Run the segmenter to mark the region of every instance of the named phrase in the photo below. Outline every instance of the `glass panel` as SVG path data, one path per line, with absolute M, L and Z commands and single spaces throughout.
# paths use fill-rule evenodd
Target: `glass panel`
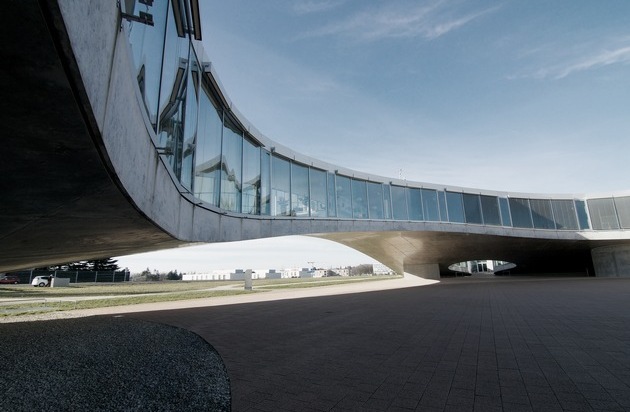
M 530 212 L 529 203 L 529 199 L 515 198 L 510 198 L 509 201 L 510 208 L 510 212 L 512 219 L 513 227 L 528 228 L 532 228 L 533 226 Z
M 158 144 L 167 151 L 166 159 L 178 179 L 181 177 L 181 164 L 184 134 L 185 105 L 187 93 L 187 83 L 189 67 L 189 40 L 178 38 L 173 27 L 174 23 L 169 24 L 164 56 L 163 72 L 161 86 L 159 111 Z
M 195 196 L 209 203 L 214 206 L 219 206 L 219 196 L 220 186 L 222 126 L 222 118 L 221 113 L 212 99 L 210 89 L 209 81 L 205 75 L 202 84 L 202 92 L 200 98 L 200 109 L 201 115 L 199 118 L 198 135 L 195 158 L 195 177 L 194 190 Z
M 367 189 L 366 181 L 352 179 L 351 184 L 352 182 L 353 208 L 353 218 L 358 219 L 368 219 Z
M 271 215 L 271 210 L 270 204 L 271 196 L 271 156 L 269 152 L 262 150 L 261 153 L 261 215 Z
M 242 133 L 229 119 L 224 120 L 222 153 L 223 151 L 222 162 L 221 186 L 220 207 L 223 209 L 236 212 L 241 212 L 242 168 L 242 160 L 243 140 Z
M 391 186 L 391 192 L 393 211 L 393 218 L 396 220 L 409 220 L 407 211 L 406 188 L 398 186 Z
M 186 95 L 184 131 L 183 143 L 181 155 L 181 170 L 180 181 L 187 189 L 192 190 L 193 164 L 197 134 L 198 104 L 200 73 L 200 66 L 197 57 L 191 48 L 190 56 L 191 62 Z
M 440 216 L 438 204 L 438 200 L 437 191 L 429 189 L 422 189 L 422 196 L 423 214 L 424 220 L 431 221 L 440 221 Z
M 551 204 L 550 200 L 546 199 L 530 199 L 530 205 L 532 213 L 533 223 L 535 228 L 540 229 L 555 229 L 554 221 L 553 216 Z
M 590 229 L 590 225 L 586 209 L 586 205 L 585 201 L 581 200 L 576 200 L 574 201 L 576 208 L 580 230 L 586 230 Z
M 407 188 L 407 195 L 408 205 L 407 207 L 409 215 L 409 220 L 419 221 L 423 220 L 422 205 L 422 197 L 421 190 L 416 188 Z
M 348 177 L 337 175 L 336 178 L 336 187 L 337 209 L 338 217 L 343 218 L 352 218 L 352 200 L 351 183 L 351 179 Z
M 327 201 L 326 172 L 316 169 L 310 168 L 310 194 L 311 216 L 318 217 L 327 217 Z
M 307 167 L 296 163 L 291 163 L 291 207 L 292 211 L 290 215 L 300 217 L 309 217 L 310 215 L 309 207 L 310 203 L 309 188 L 309 182 L 308 169 Z
M 290 165 L 289 161 L 272 155 L 272 174 L 271 207 L 271 216 L 286 216 L 290 215 Z
M 328 205 L 328 217 L 337 217 L 336 204 L 336 190 L 335 175 L 332 173 L 328 173 L 327 175 Z
M 593 229 L 598 230 L 610 230 L 619 229 L 619 223 L 615 211 L 614 203 L 612 198 L 604 198 L 602 199 L 589 199 L 587 202 Z
M 383 219 L 384 215 L 383 206 L 384 206 L 382 184 L 373 182 L 368 182 L 368 192 L 369 214 L 369 219 Z
M 167 13 L 169 13 L 169 28 L 174 25 L 172 14 L 169 10 L 167 0 L 158 0 L 151 6 L 144 5 L 136 1 L 123 1 L 120 5 L 125 7 L 125 13 L 138 16 L 140 11 L 149 13 L 153 15 L 154 27 L 144 24 L 123 19 L 122 24 L 127 26 L 128 39 L 131 46 L 135 74 L 147 113 L 154 130 L 157 128 L 158 97 L 160 88 L 160 79 L 164 46 L 164 36 L 167 24 Z
M 573 200 L 551 200 L 557 230 L 578 230 L 578 224 Z
M 243 146 L 243 171 L 242 208 L 242 212 L 248 214 L 260 214 L 261 178 L 260 147 L 245 138 Z
M 501 221 L 499 209 L 498 198 L 494 196 L 480 195 L 483 216 L 483 220 L 485 225 L 493 225 L 497 226 L 501 225 Z
M 447 206 L 446 199 L 446 195 L 444 191 L 438 191 L 438 199 L 440 214 L 440 220 L 446 222 L 448 221 Z
M 458 223 L 464 223 L 464 216 L 462 194 L 460 193 L 450 192 L 446 191 L 447 209 L 449 222 Z
M 383 185 L 383 194 L 384 214 L 384 218 L 387 219 L 392 219 L 391 200 L 391 193 L 390 186 L 388 185 Z
M 483 224 L 480 204 L 479 195 L 475 194 L 471 194 L 463 193 L 463 200 L 466 223 L 477 224 Z
M 510 214 L 510 210 L 508 200 L 507 198 L 499 198 L 500 209 L 501 213 L 501 221 L 503 226 L 512 226 L 512 223 Z
M 630 229 L 630 197 L 619 197 L 614 199 L 615 205 L 619 220 L 621 228 L 626 229 Z

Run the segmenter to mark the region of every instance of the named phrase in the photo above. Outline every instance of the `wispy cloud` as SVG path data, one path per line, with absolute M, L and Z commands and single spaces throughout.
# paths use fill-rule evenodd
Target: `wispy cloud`
M 307 0 L 293 3 L 292 10 L 297 14 L 301 15 L 315 13 L 325 12 L 336 8 L 344 4 L 346 0 Z
M 575 47 L 569 52 L 563 49 L 563 53 L 556 53 L 561 59 L 555 58 L 556 62 L 548 64 L 536 69 L 531 69 L 515 75 L 508 76 L 509 79 L 529 78 L 542 79 L 562 79 L 577 73 L 596 69 L 617 64 L 630 64 L 630 40 L 626 40 L 624 44 L 618 44 L 606 47 L 599 46 L 595 48 L 591 45 L 579 47 Z M 531 52 L 523 56 L 536 58 L 536 52 Z M 588 47 L 592 50 L 585 51 Z M 547 53 L 550 50 L 546 48 Z
M 461 27 L 486 14 L 495 11 L 499 7 L 464 13 L 447 1 L 439 0 L 426 4 L 409 4 L 404 6 L 398 5 L 394 6 L 389 3 L 385 6 L 363 10 L 342 20 L 333 23 L 321 28 L 306 33 L 303 37 L 318 37 L 338 35 L 345 36 L 360 41 L 370 42 L 390 38 L 410 38 L 419 37 L 427 39 L 435 39 Z

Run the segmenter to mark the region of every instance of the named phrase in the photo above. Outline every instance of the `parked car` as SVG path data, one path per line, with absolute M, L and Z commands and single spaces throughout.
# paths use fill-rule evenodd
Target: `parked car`
M 6 275 L 4 276 L 0 276 L 0 284 L 18 284 L 19 282 L 19 277 L 14 275 Z
M 49 286 L 51 281 L 52 276 L 37 276 L 32 280 L 31 285 L 32 285 L 36 287 L 42 287 Z

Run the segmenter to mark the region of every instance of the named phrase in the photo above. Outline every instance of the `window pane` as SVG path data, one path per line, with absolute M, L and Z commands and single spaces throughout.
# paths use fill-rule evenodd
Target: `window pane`
M 311 216 L 322 217 L 327 217 L 327 201 L 326 172 L 316 169 L 310 168 L 310 192 Z
M 590 225 L 586 208 L 586 203 L 581 200 L 575 200 L 575 204 L 577 213 L 580 230 L 586 230 L 590 229 Z
M 290 215 L 290 165 L 289 161 L 272 155 L 272 179 L 271 202 L 271 216 L 286 216 Z
M 630 228 L 630 197 L 619 197 L 614 199 L 616 210 L 618 215 L 621 228 L 628 229 Z
M 200 66 L 195 53 L 191 47 L 190 56 L 191 62 L 186 94 L 184 132 L 182 148 L 180 153 L 181 171 L 179 177 L 181 184 L 188 189 L 192 191 L 193 165 L 197 134 L 198 105 L 198 101 L 200 74 Z
M 382 184 L 378 183 L 370 182 L 368 184 L 369 219 L 384 219 L 383 205 L 384 207 Z
M 305 217 L 310 216 L 309 207 L 310 203 L 309 188 L 309 184 L 308 167 L 295 163 L 291 163 L 291 202 L 292 216 Z
M 352 200 L 351 183 L 351 179 L 348 177 L 337 175 L 336 178 L 337 211 L 339 218 L 352 218 Z
M 466 223 L 477 224 L 483 224 L 479 199 L 479 195 L 473 194 L 469 194 L 463 193 L 463 200 L 466 222 Z
M 419 221 L 423 220 L 422 205 L 421 190 L 416 188 L 407 188 L 408 210 L 409 216 L 409 220 Z
M 534 226 L 535 228 L 542 229 L 555 229 L 550 199 L 530 199 L 530 204 Z
M 578 229 L 578 225 L 577 221 L 576 212 L 573 200 L 552 200 L 552 207 L 555 219 L 556 225 L 557 230 L 574 230 Z
M 225 121 L 223 132 L 223 159 L 221 187 L 220 207 L 226 210 L 237 212 L 241 212 L 242 168 L 242 151 L 243 141 L 242 132 L 236 128 L 234 124 L 229 121 Z
M 500 209 L 501 213 L 501 221 L 503 226 L 512 226 L 512 223 L 510 214 L 510 210 L 508 200 L 507 198 L 499 198 Z
M 368 219 L 367 191 L 366 181 L 352 179 L 353 210 L 353 217 L 356 219 Z
M 327 175 L 328 205 L 328 217 L 337 217 L 336 206 L 336 190 L 335 175 L 329 172 Z
M 615 211 L 613 200 L 612 198 L 605 198 L 601 199 L 588 199 L 588 207 L 592 224 L 594 230 L 604 230 L 619 229 L 619 223 Z
M 510 209 L 510 213 L 512 218 L 512 222 L 514 227 L 526 228 L 532 228 L 533 226 L 529 206 L 529 200 L 520 198 L 510 198 L 509 201 Z
M 445 222 L 448 221 L 447 206 L 446 199 L 446 195 L 444 191 L 438 191 L 438 200 L 440 212 L 440 220 Z
M 245 138 L 243 148 L 243 179 L 242 202 L 242 212 L 248 214 L 260 214 L 260 198 L 261 178 L 260 147 Z
M 392 217 L 391 202 L 391 193 L 390 186 L 388 185 L 383 185 L 383 195 L 384 211 L 384 215 L 385 219 L 391 219 Z
M 271 211 L 270 205 L 271 191 L 271 156 L 269 152 L 263 150 L 261 153 L 261 215 L 270 215 Z
M 447 207 L 449 222 L 460 223 L 464 223 L 464 216 L 463 207 L 462 194 L 460 193 L 450 192 L 446 192 Z
M 424 220 L 431 221 L 440 221 L 437 192 L 434 190 L 426 189 L 422 189 L 422 196 L 423 214 Z
M 219 206 L 219 194 L 221 163 L 222 119 L 221 113 L 218 109 L 211 97 L 210 87 L 204 75 L 204 81 L 202 84 L 202 92 L 200 98 L 200 115 L 197 144 L 195 159 L 195 179 L 194 190 L 195 196 L 209 203 L 214 206 Z
M 501 225 L 501 221 L 499 209 L 498 198 L 494 196 L 481 195 L 480 197 L 483 215 L 483 220 L 485 225 L 493 225 L 497 226 Z
M 396 220 L 409 220 L 407 211 L 406 188 L 398 186 L 391 186 L 391 192 L 393 211 L 393 218 Z

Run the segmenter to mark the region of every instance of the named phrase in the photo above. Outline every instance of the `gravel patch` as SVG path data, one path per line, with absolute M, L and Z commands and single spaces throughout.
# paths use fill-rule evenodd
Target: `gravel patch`
M 184 329 L 118 316 L 97 316 L 81 318 L 0 324 L 0 342 L 3 358 L 0 368 L 0 411 L 59 411 L 63 410 L 116 411 L 179 411 L 184 410 L 229 411 L 231 406 L 230 383 L 224 363 L 213 347 L 197 335 Z

